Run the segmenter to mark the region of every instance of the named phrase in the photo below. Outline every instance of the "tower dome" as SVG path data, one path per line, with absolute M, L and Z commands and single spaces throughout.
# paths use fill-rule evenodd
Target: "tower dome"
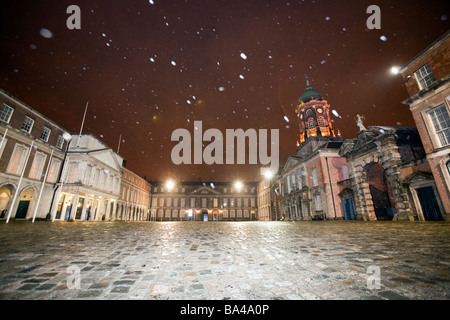
M 311 86 L 308 78 L 306 75 L 306 87 L 304 91 L 299 100 L 299 103 L 305 103 L 311 100 L 322 100 L 323 98 L 319 91 L 318 91 L 312 87 Z

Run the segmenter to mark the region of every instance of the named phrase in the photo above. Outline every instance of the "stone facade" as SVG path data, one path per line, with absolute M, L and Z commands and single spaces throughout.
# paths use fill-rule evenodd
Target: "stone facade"
M 248 221 L 257 219 L 257 208 L 256 197 L 257 199 L 256 183 L 244 183 L 242 188 L 237 188 L 234 184 L 230 183 L 210 182 L 212 183 L 190 182 L 180 182 L 169 189 L 164 183 L 157 181 L 152 181 L 151 210 L 151 220 L 160 221 Z
M 421 206 L 414 194 L 417 194 L 418 190 L 426 185 L 432 187 L 431 196 L 438 200 L 434 203 L 434 210 L 439 210 L 443 207 L 439 202 L 431 172 L 418 132 L 415 128 L 385 127 L 371 126 L 367 129 L 359 132 L 357 140 L 346 140 L 338 153 L 347 159 L 351 189 L 354 199 L 357 219 L 370 220 L 440 220 L 439 216 L 435 218 L 428 217 L 419 210 Z
M 69 147 L 62 175 L 61 185 L 56 194 L 52 210 L 52 220 L 106 221 L 111 220 L 115 217 L 117 208 L 121 182 L 123 158 L 93 135 L 87 133 L 80 136 L 73 133 L 71 143 Z
M 122 177 L 117 211 L 114 219 L 132 221 L 145 221 L 149 219 L 150 197 L 150 191 L 151 187 L 150 183 L 143 178 L 126 168 L 122 168 Z
M 438 192 L 438 202 L 442 207 L 442 214 L 445 220 L 450 220 L 450 48 L 450 33 L 449 31 L 400 69 L 400 73 L 405 83 L 406 88 L 410 97 L 402 103 L 409 105 L 424 147 L 435 184 L 431 186 Z M 421 198 L 419 193 L 415 198 Z

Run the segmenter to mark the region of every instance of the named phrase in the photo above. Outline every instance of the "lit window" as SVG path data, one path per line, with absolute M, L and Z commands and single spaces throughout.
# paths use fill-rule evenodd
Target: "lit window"
M 14 109 L 4 104 L 3 104 L 0 110 L 0 120 L 4 122 L 9 123 L 12 114 Z
M 28 150 L 29 149 L 24 146 L 23 146 L 16 144 L 7 169 L 7 172 L 15 174 L 21 174 L 22 171 L 25 164 L 25 160 Z
M 49 128 L 45 127 L 44 127 L 41 135 L 41 139 L 46 142 L 48 142 L 48 141 L 51 131 Z
M 441 146 L 445 146 L 450 144 L 450 119 L 448 111 L 445 105 L 443 104 L 428 112 L 434 127 L 437 136 L 438 136 Z
M 425 65 L 415 72 L 415 75 L 420 87 L 420 89 L 423 89 L 435 82 L 435 78 L 433 73 L 430 68 L 429 64 Z
M 327 126 L 326 125 L 325 121 L 323 117 L 319 117 L 318 120 L 318 122 L 319 126 L 323 127 Z
M 34 122 L 34 120 L 26 116 L 22 126 L 22 130 L 28 133 L 31 133 L 31 129 L 32 129 Z
M 52 160 L 47 177 L 47 182 L 53 183 L 56 182 L 57 177 L 58 175 L 61 162 L 61 161 L 56 159 L 52 159 Z
M 29 173 L 29 178 L 34 179 L 40 179 L 42 174 L 43 169 L 46 158 L 47 157 L 43 154 L 38 152 L 35 156 Z

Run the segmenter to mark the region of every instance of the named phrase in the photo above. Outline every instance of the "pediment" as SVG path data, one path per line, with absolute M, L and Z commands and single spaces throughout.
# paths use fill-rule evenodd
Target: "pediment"
M 282 170 L 281 171 L 281 176 L 288 172 L 297 166 L 298 166 L 302 159 L 301 159 L 296 156 L 289 156 Z
M 202 186 L 198 188 L 193 190 L 188 194 L 195 195 L 206 195 L 204 196 L 213 195 L 220 195 L 221 193 L 210 187 L 206 186 Z
M 121 172 L 122 168 L 119 157 L 111 149 L 103 149 L 101 150 L 93 151 L 89 153 L 89 157 L 90 156 L 98 161 L 103 163 L 117 171 Z

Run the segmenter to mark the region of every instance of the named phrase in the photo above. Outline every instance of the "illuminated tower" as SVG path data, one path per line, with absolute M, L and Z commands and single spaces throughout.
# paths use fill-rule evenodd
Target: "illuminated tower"
M 330 107 L 328 103 L 316 89 L 312 88 L 307 77 L 306 78 L 306 87 L 299 100 L 299 104 L 295 110 L 299 120 L 299 139 L 297 142 L 297 146 L 298 146 L 305 142 L 309 137 L 336 137 L 336 136 L 332 127 L 330 115 Z

